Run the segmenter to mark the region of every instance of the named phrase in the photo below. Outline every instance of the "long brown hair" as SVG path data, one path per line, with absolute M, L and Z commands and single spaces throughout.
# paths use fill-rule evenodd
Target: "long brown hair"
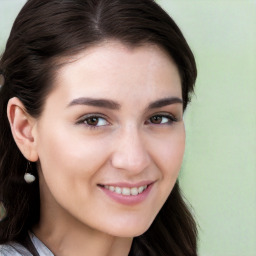
M 13 140 L 6 113 L 8 99 L 12 97 L 18 97 L 23 103 L 28 113 L 34 117 L 39 117 L 42 111 L 45 99 L 50 91 L 57 67 L 56 63 L 61 57 L 73 55 L 107 39 L 114 39 L 133 47 L 145 44 L 155 44 L 161 47 L 172 57 L 178 68 L 182 83 L 182 94 L 185 110 L 190 99 L 197 73 L 194 57 L 188 45 L 179 28 L 168 14 L 157 4 L 152 0 L 28 0 L 20 12 L 15 21 L 0 62 L 0 71 L 6 80 L 0 91 L 0 200 L 4 203 L 7 213 L 6 218 L 0 222 L 0 243 L 15 241 L 23 244 L 36 256 L 35 250 L 27 242 L 27 232 L 40 220 L 40 200 L 38 179 L 33 184 L 27 185 L 23 178 L 27 162 Z M 184 256 L 196 256 L 196 242 L 197 234 L 196 225 L 180 193 L 178 182 L 176 182 L 172 192 L 151 226 L 143 235 L 135 238 L 129 255 L 144 256 L 163 256 L 167 255 Z M 33 173 L 37 175 L 36 164 L 32 165 Z

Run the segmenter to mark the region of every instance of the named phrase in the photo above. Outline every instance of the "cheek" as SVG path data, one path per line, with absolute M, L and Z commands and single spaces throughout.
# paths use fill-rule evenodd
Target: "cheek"
M 166 143 L 166 145 L 162 152 L 162 156 L 165 160 L 166 164 L 166 168 L 167 173 L 172 172 L 179 172 L 182 162 L 184 154 L 185 148 L 185 134 L 180 134 L 180 136 L 175 137 L 171 137 Z
M 182 126 L 174 132 L 167 135 L 164 139 L 154 143 L 154 162 L 157 166 L 158 170 L 160 170 L 161 175 L 160 182 L 161 186 L 159 186 L 160 192 L 162 196 L 162 204 L 166 200 L 170 193 L 177 179 L 182 163 L 184 153 L 185 149 L 185 133 L 184 126 Z
M 68 132 L 64 129 L 54 129 L 59 132 L 44 133 L 40 133 L 38 152 L 43 176 L 46 183 L 52 192 L 58 194 L 64 193 L 71 190 L 78 189 L 81 185 L 86 183 L 86 186 L 89 190 L 90 185 L 93 184 L 97 171 L 104 163 L 107 157 L 104 147 L 106 143 L 81 136 L 77 136 L 76 132 L 72 133 Z
M 155 141 L 154 142 L 154 146 L 151 148 L 155 149 L 153 154 L 155 159 L 154 159 L 158 166 L 160 170 L 162 170 L 163 174 L 167 174 L 175 173 L 179 172 L 182 162 L 185 149 L 185 130 L 183 125 L 179 125 L 173 132 L 170 132 L 170 134 L 166 134 L 161 140 L 159 139 Z

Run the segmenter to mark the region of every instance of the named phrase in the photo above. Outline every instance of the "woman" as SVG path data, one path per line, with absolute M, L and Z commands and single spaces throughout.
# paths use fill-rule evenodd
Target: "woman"
M 0 255 L 77 255 L 112 255 L 117 256 L 134 255 L 138 256 L 147 255 L 196 255 L 196 225 L 180 194 L 177 179 L 184 152 L 185 134 L 182 115 L 187 106 L 196 78 L 196 68 L 194 58 L 180 30 L 171 18 L 153 0 L 29 0 L 19 14 L 14 24 L 0 63 L 0 69 L 5 81 L 0 92 L 0 116 L 1 120 L 0 135 L 0 196 L 7 214 L 0 224 Z

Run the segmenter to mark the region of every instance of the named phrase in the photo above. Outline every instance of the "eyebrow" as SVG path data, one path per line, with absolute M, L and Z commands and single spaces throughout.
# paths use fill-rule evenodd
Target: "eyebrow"
M 111 100 L 104 99 L 100 99 L 90 98 L 81 97 L 73 100 L 68 104 L 68 108 L 69 106 L 80 105 L 85 105 L 98 107 L 107 108 L 114 110 L 117 110 L 121 108 L 121 105 L 118 103 Z
M 114 110 L 119 110 L 121 107 L 122 106 L 118 103 L 112 100 L 105 99 L 101 99 L 91 98 L 90 98 L 83 97 L 72 100 L 68 105 L 68 107 L 76 105 L 84 105 L 98 107 L 106 108 Z M 181 98 L 175 97 L 170 97 L 166 98 L 160 99 L 149 104 L 150 105 L 146 108 L 149 109 L 160 108 L 165 106 L 178 103 L 183 104 L 183 100 Z
M 156 101 L 149 104 L 148 109 L 160 108 L 165 106 L 178 103 L 183 104 L 183 100 L 181 98 L 175 97 L 170 97 L 166 98 L 160 99 Z

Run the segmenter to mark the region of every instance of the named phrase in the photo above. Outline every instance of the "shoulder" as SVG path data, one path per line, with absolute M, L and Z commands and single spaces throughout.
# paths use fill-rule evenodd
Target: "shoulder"
M 35 248 L 40 256 L 54 256 L 54 254 L 47 248 L 45 244 L 43 244 L 43 242 L 38 239 L 32 232 L 29 232 L 29 235 L 32 242 Z
M 33 256 L 25 247 L 20 244 L 16 242 L 11 242 L 9 243 L 0 245 L 0 256 Z M 38 255 L 43 256 L 54 256 L 54 254 L 37 238 L 33 233 L 29 232 L 29 236 L 34 247 L 38 254 Z
M 8 244 L 0 245 L 0 256 L 32 256 L 32 255 L 26 248 L 21 245 L 17 243 L 10 243 Z

